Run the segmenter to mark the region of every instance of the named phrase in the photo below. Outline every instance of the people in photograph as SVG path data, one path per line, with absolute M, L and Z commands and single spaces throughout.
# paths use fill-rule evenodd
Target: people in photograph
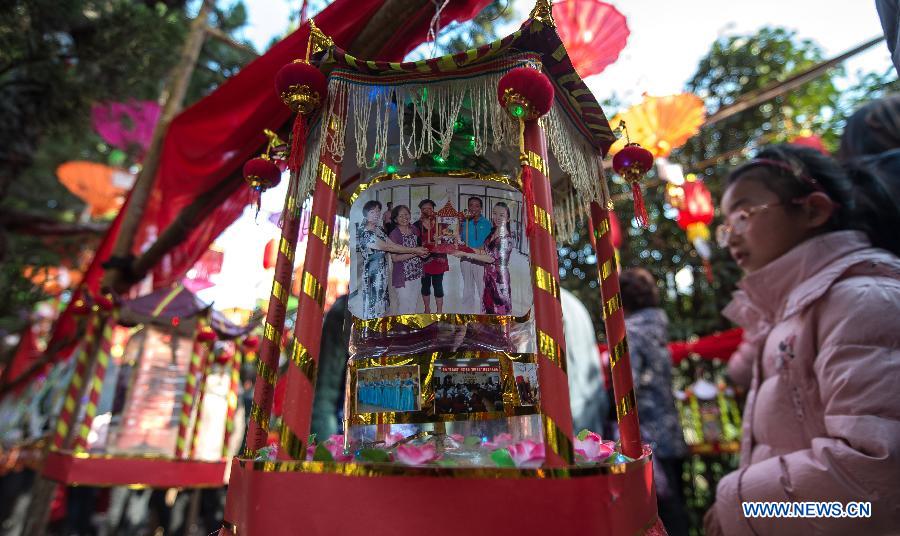
M 485 312 L 483 303 L 484 283 L 484 269 L 483 262 L 490 262 L 469 257 L 462 257 L 460 265 L 463 287 L 460 305 L 464 312 L 481 313 Z M 491 232 L 491 223 L 486 219 L 482 217 L 483 205 L 481 198 L 475 196 L 468 198 L 465 224 L 461 230 L 461 240 L 467 247 L 478 250 L 482 248 L 486 239 Z
M 482 243 L 482 248 L 477 250 L 473 253 L 458 251 L 453 254 L 464 259 L 481 263 L 482 277 L 482 311 L 487 314 L 498 315 L 509 315 L 512 311 L 512 304 L 510 283 L 509 262 L 513 247 L 510 225 L 510 210 L 506 203 L 500 201 L 494 205 L 491 215 L 492 226 Z
M 392 220 L 393 202 L 387 202 L 382 217 L 382 225 L 385 231 L 385 234 L 390 235 L 394 228 L 394 224 Z
M 393 263 L 392 284 L 396 291 L 397 301 L 394 305 L 394 314 L 410 314 L 419 312 L 419 301 L 421 293 L 421 282 L 423 275 L 423 257 L 415 254 L 392 254 L 391 259 Z M 398 205 L 393 210 L 391 219 L 394 225 L 394 229 L 389 235 L 390 240 L 399 245 L 410 248 L 421 246 L 421 242 L 418 229 L 411 224 L 411 214 L 409 208 L 404 205 Z
M 363 206 L 364 222 L 358 227 L 356 249 L 359 254 L 363 267 L 360 288 L 363 294 L 363 318 L 377 318 L 385 315 L 388 309 L 387 253 L 408 254 L 426 256 L 429 250 L 421 246 L 409 247 L 397 244 L 388 239 L 382 227 L 381 202 L 372 199 Z
M 416 390 L 416 384 L 410 372 L 405 372 L 402 377 L 401 392 L 401 400 L 400 407 L 401 411 L 411 411 L 415 410 L 417 405 L 416 402 L 417 395 Z
M 443 313 L 444 293 L 443 282 L 445 273 L 449 271 L 449 265 L 446 254 L 440 253 L 432 253 L 425 258 L 422 266 L 421 293 L 424 306 L 424 311 L 427 315 L 432 312 L 430 298 L 433 290 L 435 306 L 435 313 Z M 424 199 L 419 203 L 420 219 L 414 223 L 414 228 L 418 229 L 421 245 L 428 247 L 434 247 L 438 242 L 436 231 L 435 203 L 430 199 Z

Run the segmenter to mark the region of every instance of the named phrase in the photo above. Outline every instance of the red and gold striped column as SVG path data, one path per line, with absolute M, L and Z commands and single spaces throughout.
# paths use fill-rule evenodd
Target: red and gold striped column
M 521 156 L 523 171 L 526 166 L 530 168 L 523 178 L 530 174 L 531 185 L 524 185 L 533 195 L 532 214 L 527 215 L 532 221 L 529 245 L 533 277 L 534 312 L 538 353 L 538 373 L 540 389 L 540 402 L 546 448 L 546 467 L 560 467 L 573 463 L 573 428 L 566 368 L 565 345 L 559 289 L 558 255 L 552 225 L 553 220 L 551 190 L 547 160 L 547 149 L 546 140 L 537 120 L 524 121 L 524 152 Z
M 99 311 L 92 311 L 89 316 L 83 342 L 76 357 L 73 371 L 60 413 L 57 419 L 56 427 L 52 441 L 53 448 L 58 450 L 63 449 L 70 430 L 76 420 L 79 403 L 83 395 L 93 350 L 95 346 L 95 340 L 103 325 L 103 318 Z
M 206 354 L 206 345 L 201 340 L 201 333 L 198 333 L 193 344 L 190 364 L 181 403 L 181 407 L 178 432 L 176 439 L 176 448 L 175 457 L 179 459 L 185 458 L 188 451 L 188 441 L 191 432 L 190 427 L 194 412 L 197 395 L 197 386 L 202 364 Z
M 333 236 L 333 226 L 336 214 L 341 166 L 332 153 L 323 150 L 318 166 L 313 199 L 306 253 L 293 342 L 290 349 L 290 363 L 286 377 L 287 381 L 280 439 L 279 459 L 304 459 L 306 438 L 309 434 L 316 373 L 320 350 L 324 312 L 324 302 Z M 333 136 L 337 121 L 343 121 L 344 117 L 332 117 L 327 136 Z
M 236 348 L 231 362 L 230 379 L 229 389 L 227 395 L 227 407 L 222 455 L 223 459 L 227 459 L 229 454 L 229 444 L 235 428 L 235 418 L 240 388 L 240 372 L 242 361 L 242 354 L 240 349 Z
M 95 363 L 90 378 L 88 389 L 87 402 L 81 426 L 73 447 L 73 452 L 80 453 L 87 451 L 88 437 L 94 419 L 96 415 L 103 387 L 106 372 L 110 363 L 112 346 L 112 333 L 117 320 L 117 315 L 115 311 L 101 311 L 100 315 L 103 321 L 96 351 Z
M 207 377 L 215 361 L 215 357 L 210 347 L 203 362 L 200 377 L 198 383 L 199 392 L 198 396 L 196 416 L 192 432 L 190 441 L 186 447 L 186 451 L 190 453 L 190 458 L 196 459 L 197 455 L 196 451 L 199 437 L 205 395 L 206 389 Z
M 613 384 L 616 412 L 623 454 L 632 458 L 640 457 L 642 453 L 638 416 L 625 328 L 624 313 L 622 308 L 618 272 L 610 230 L 609 210 L 603 207 L 598 202 L 591 202 L 592 235 L 598 266 L 603 318 L 609 347 L 611 375 Z
M 291 287 L 295 253 L 300 225 L 298 201 L 294 195 L 289 194 L 286 198 L 283 214 L 283 222 L 271 293 L 269 300 L 263 335 L 257 359 L 257 376 L 254 387 L 254 395 L 250 412 L 245 457 L 254 458 L 258 450 L 266 446 L 269 429 L 269 421 L 277 378 L 278 362 L 280 356 L 282 334 L 284 327 L 287 304 Z

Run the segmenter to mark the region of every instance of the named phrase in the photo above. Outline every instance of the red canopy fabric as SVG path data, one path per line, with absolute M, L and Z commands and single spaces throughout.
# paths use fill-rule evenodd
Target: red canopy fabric
M 309 26 L 304 25 L 230 79 L 211 94 L 183 112 L 171 122 L 165 141 L 155 188 L 134 244 L 134 252 L 138 253 L 166 228 L 182 210 L 203 193 L 212 190 L 239 171 L 242 166 L 265 142 L 264 129 L 278 130 L 290 119 L 290 113 L 274 92 L 274 75 L 283 65 L 305 53 Z M 223 190 L 215 209 L 191 232 L 186 240 L 168 254 L 154 270 L 154 286 L 158 288 L 176 283 L 219 234 L 239 216 L 251 199 L 250 189 L 232 180 Z M 316 25 L 342 47 L 348 47 L 382 5 L 384 0 L 336 0 L 315 17 Z M 408 52 L 425 40 L 434 5 L 429 3 L 397 30 L 375 59 L 401 60 Z M 488 4 L 490 0 L 453 0 L 441 11 L 440 24 L 470 19 Z
M 19 344 L 13 357 L 7 366 L 0 375 L 0 386 L 4 386 L 32 367 L 36 363 L 40 356 L 32 326 L 28 325 L 22 332 Z M 24 386 L 24 384 L 18 387 L 14 392 L 19 392 Z
M 246 159 L 261 147 L 265 140 L 263 128 L 278 130 L 289 118 L 289 112 L 274 93 L 274 75 L 280 67 L 305 53 L 309 27 L 307 23 L 246 67 L 212 93 L 177 116 L 169 127 L 153 192 L 134 241 L 133 252 L 140 253 L 172 222 L 179 212 L 201 194 L 210 191 L 240 169 Z M 154 270 L 154 288 L 167 287 L 178 281 L 204 252 L 215 238 L 240 215 L 251 199 L 250 190 L 236 183 L 221 192 L 222 201 L 190 234 L 186 240 L 166 256 Z M 336 0 L 315 17 L 316 24 L 340 46 L 347 47 L 383 4 L 385 0 Z M 434 4 L 429 4 L 399 28 L 378 55 L 377 59 L 400 59 L 425 40 Z M 122 217 L 128 204 L 127 199 L 98 249 L 70 304 L 87 291 L 97 294 L 103 273 L 102 264 L 108 260 L 118 234 Z M 441 13 L 440 24 L 471 19 L 488 4 L 491 0 L 451 0 Z M 55 324 L 49 348 L 75 335 L 76 325 L 69 306 Z M 55 359 L 67 358 L 75 344 L 69 344 L 56 353 Z

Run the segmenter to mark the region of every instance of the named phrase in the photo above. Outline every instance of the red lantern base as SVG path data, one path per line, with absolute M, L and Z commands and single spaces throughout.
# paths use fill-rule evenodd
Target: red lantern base
M 226 461 L 211 462 L 192 460 L 180 460 L 158 457 L 132 457 L 105 455 L 90 455 L 74 454 L 68 451 L 49 451 L 44 462 L 43 475 L 47 478 L 69 486 L 82 485 L 99 487 L 120 486 L 138 486 L 152 488 L 189 488 L 222 487 L 227 468 Z
M 564 534 L 619 535 L 666 534 L 658 522 L 650 452 L 645 446 L 645 456 L 633 462 L 607 467 L 573 467 L 556 470 L 476 468 L 407 467 L 385 464 L 302 462 L 258 462 L 236 459 L 232 466 L 224 524 L 221 535 L 263 534 L 270 535 L 288 534 L 325 535 L 340 534 L 393 535 L 424 531 L 433 536 L 457 536 L 461 534 Z

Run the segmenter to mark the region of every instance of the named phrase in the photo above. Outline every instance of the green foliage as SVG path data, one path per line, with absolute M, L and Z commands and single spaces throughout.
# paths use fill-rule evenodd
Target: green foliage
M 329 462 L 333 462 L 334 458 L 328 449 L 324 444 L 318 444 L 314 450 L 313 461 Z
M 507 468 L 515 467 L 515 463 L 512 458 L 508 450 L 504 448 L 493 451 L 490 456 L 492 461 L 499 467 L 509 467 Z
M 390 461 L 390 453 L 384 450 L 376 448 L 362 448 L 358 454 L 358 458 L 363 461 L 378 463 L 385 463 Z

